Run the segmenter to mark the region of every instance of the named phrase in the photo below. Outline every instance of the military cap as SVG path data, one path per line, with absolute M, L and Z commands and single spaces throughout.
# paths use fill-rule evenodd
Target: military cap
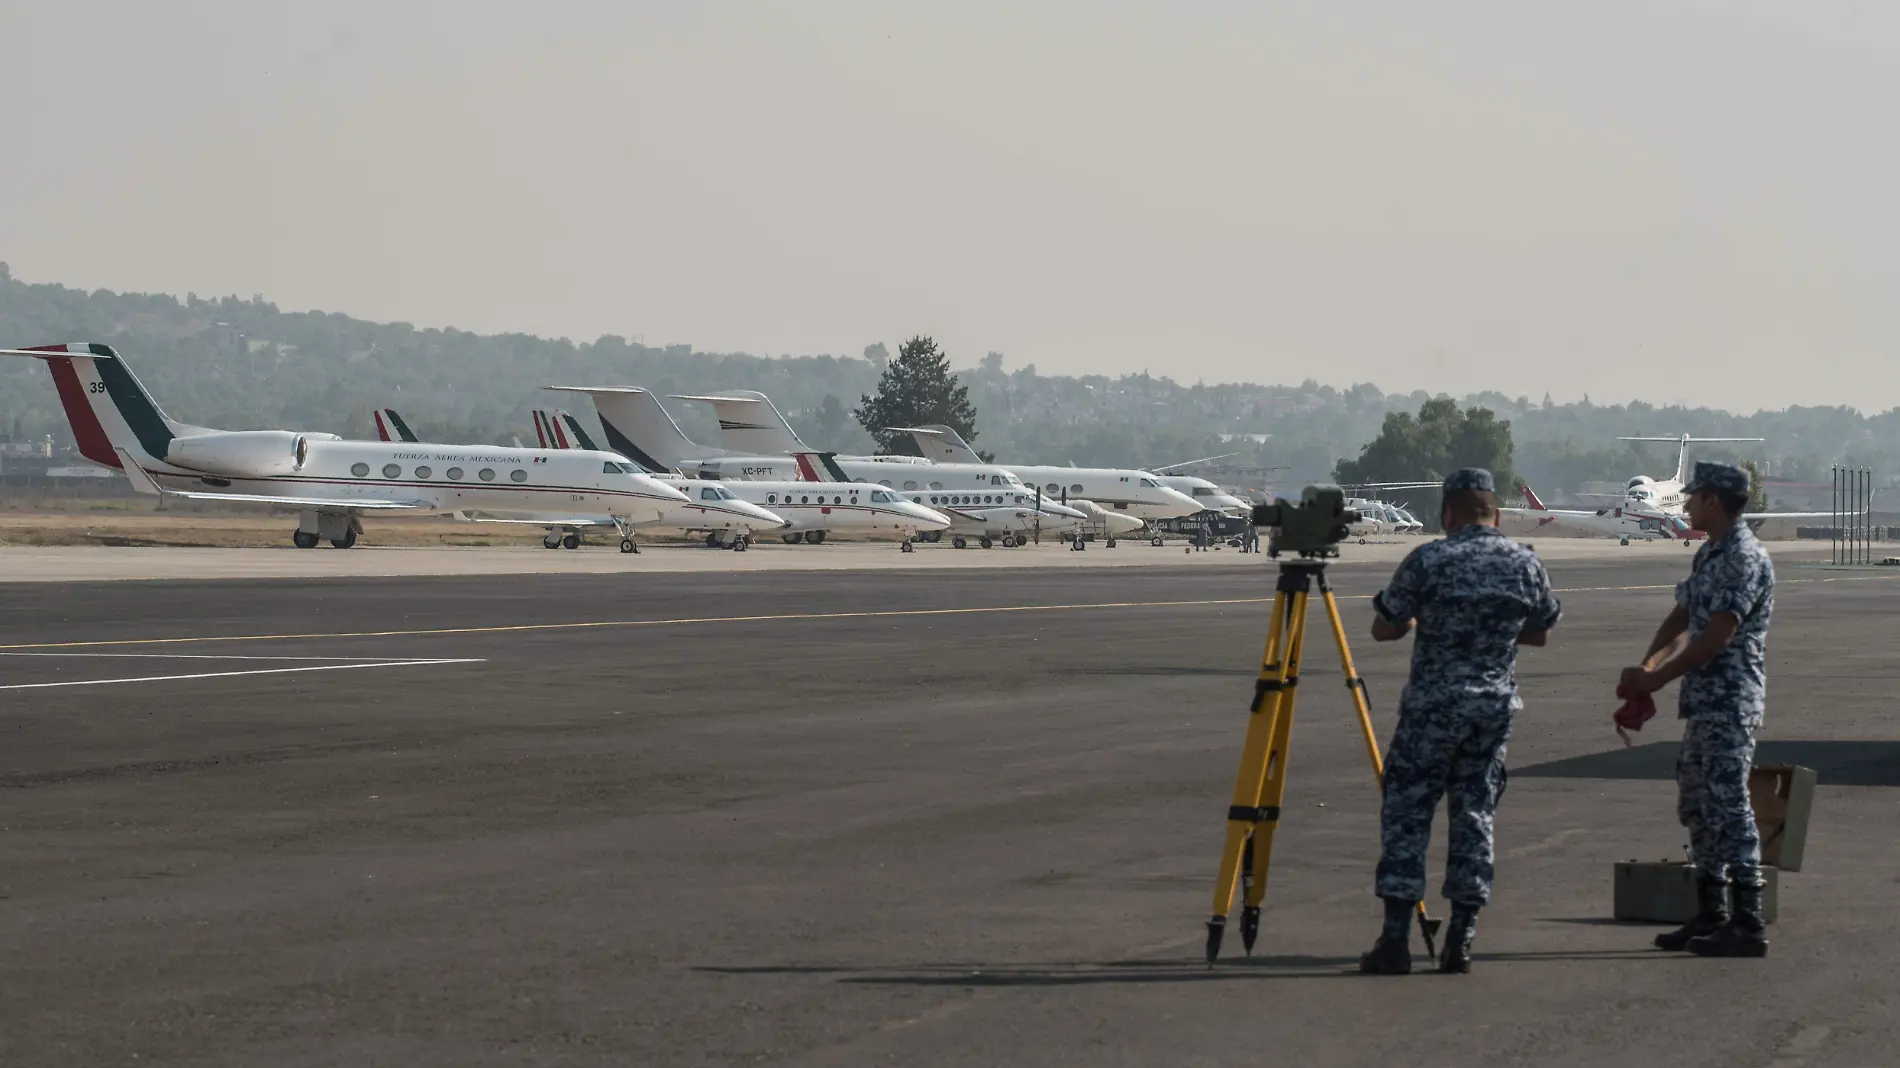
M 1698 461 L 1695 465 L 1692 479 L 1684 489 L 1684 493 L 1694 493 L 1707 489 L 1746 496 L 1750 490 L 1749 476 L 1737 466 L 1718 462 Z
M 1446 495 L 1462 491 L 1478 491 L 1496 493 L 1495 482 L 1491 472 L 1483 468 L 1467 467 L 1454 471 L 1444 480 L 1442 492 Z

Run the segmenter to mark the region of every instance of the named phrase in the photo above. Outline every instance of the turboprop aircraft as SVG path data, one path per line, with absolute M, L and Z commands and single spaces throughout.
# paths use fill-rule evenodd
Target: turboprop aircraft
M 780 515 L 735 496 L 721 484 L 662 478 L 658 480 L 686 494 L 687 501 L 666 511 L 651 527 L 707 534 L 707 546 L 746 551 L 752 532 L 759 529 L 790 529 L 793 524 Z M 571 510 L 555 515 L 518 518 L 506 518 L 480 513 L 466 514 L 462 517 L 474 522 L 539 526 L 545 528 L 544 549 L 579 549 L 586 530 L 614 525 L 611 517 L 575 515 Z M 557 451 L 575 450 L 600 452 L 584 435 L 571 444 L 552 416 L 538 410 L 533 412 L 538 439 Z M 386 440 L 391 427 L 407 441 L 415 440 L 405 421 L 391 408 L 376 411 L 379 434 Z M 630 467 L 634 465 L 616 456 L 616 461 Z
M 1086 498 L 1110 509 L 1150 520 L 1188 516 L 1204 509 L 1191 497 L 1165 486 L 1155 475 L 1135 470 L 1062 467 L 986 463 L 952 430 L 941 428 L 956 438 L 955 445 L 939 444 L 940 428 L 889 428 L 911 434 L 931 466 L 1003 467 L 1031 489 L 1040 487 L 1046 499 Z M 768 398 L 757 391 L 737 390 L 711 395 L 677 395 L 674 399 L 708 403 L 714 407 L 726 446 L 734 452 L 797 455 L 818 452 L 803 442 Z M 904 463 L 912 458 L 838 456 L 840 465 Z M 902 477 L 887 474 L 875 480 L 887 485 Z
M 594 452 L 555 455 L 535 450 L 342 440 L 338 435 L 280 430 L 224 431 L 178 423 L 163 414 L 118 354 L 107 345 L 79 343 L 0 351 L 0 355 L 38 358 L 48 365 L 82 456 L 94 463 L 123 470 L 137 491 L 157 497 L 267 505 L 301 512 L 293 543 L 309 549 L 325 538 L 338 549 L 354 546 L 364 512 L 434 515 L 477 509 L 503 513 L 542 512 L 581 507 L 610 516 L 623 537 L 623 551 L 632 552 L 632 528 L 656 521 L 665 509 L 685 499 L 680 492 L 621 465 L 618 457 Z
M 840 460 L 832 454 L 809 452 L 793 456 L 742 456 L 692 443 L 650 392 L 637 387 L 548 387 L 593 396 L 606 444 L 651 470 L 674 470 L 728 482 L 827 482 L 861 486 L 873 482 L 949 519 L 953 545 L 962 549 L 973 536 L 984 549 L 1000 541 L 1006 548 L 1019 545 L 1042 533 L 1060 533 L 1075 529 L 1087 516 L 1036 494 L 1009 471 L 995 465 L 927 464 L 892 466 L 873 460 Z M 924 530 L 922 539 L 936 541 L 943 531 Z
M 1578 494 L 1579 497 L 1605 499 L 1619 502 L 1614 506 L 1638 514 L 1653 513 L 1680 518 L 1686 515 L 1686 496 L 1683 491 L 1688 473 L 1687 448 L 1692 443 L 1735 442 L 1762 442 L 1763 438 L 1701 438 L 1684 434 L 1674 437 L 1619 437 L 1620 441 L 1673 443 L 1679 446 L 1678 464 L 1672 477 L 1660 480 L 1642 475 L 1631 477 L 1621 497 L 1611 494 Z M 1837 519 L 1840 513 L 1829 511 L 1791 512 L 1764 511 L 1746 513 L 1746 519 L 1756 528 L 1769 519 Z

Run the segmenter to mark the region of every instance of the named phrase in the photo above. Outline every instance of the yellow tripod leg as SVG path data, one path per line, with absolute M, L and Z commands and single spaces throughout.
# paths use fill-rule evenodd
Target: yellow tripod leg
M 1276 591 L 1271 620 L 1228 818 L 1225 841 L 1208 927 L 1207 956 L 1210 963 L 1218 956 L 1227 914 L 1231 909 L 1244 851 L 1249 844 L 1258 821 L 1256 812 L 1267 769 L 1268 753 L 1275 730 L 1289 664 L 1292 601 L 1286 591 Z
M 1328 618 L 1340 656 L 1347 687 L 1351 693 L 1374 775 L 1379 787 L 1383 792 L 1383 762 L 1370 715 L 1370 708 L 1364 680 L 1357 672 L 1351 656 L 1343 624 L 1333 592 L 1322 575 L 1320 582 L 1321 592 Z M 1435 936 L 1441 922 L 1430 917 L 1423 900 L 1416 903 L 1420 927 L 1430 955 L 1436 957 Z
M 1279 706 L 1268 751 L 1265 777 L 1256 806 L 1259 822 L 1248 842 L 1243 877 L 1243 909 L 1241 923 L 1243 947 L 1250 953 L 1257 939 L 1260 911 L 1266 890 L 1272 851 L 1285 791 L 1291 736 L 1306 629 L 1310 595 L 1304 592 L 1294 592 L 1289 610 L 1291 630 Z

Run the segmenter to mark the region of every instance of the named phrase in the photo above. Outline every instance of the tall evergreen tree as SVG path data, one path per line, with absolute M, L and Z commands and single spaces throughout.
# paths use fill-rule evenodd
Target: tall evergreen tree
M 880 452 L 887 455 L 910 451 L 910 435 L 890 432 L 885 428 L 940 424 L 954 428 L 965 440 L 974 443 L 976 412 L 968 398 L 968 391 L 949 370 L 948 358 L 931 338 L 918 335 L 901 344 L 898 355 L 882 371 L 875 395 L 862 395 L 860 407 L 852 413 L 862 427 L 877 441 Z

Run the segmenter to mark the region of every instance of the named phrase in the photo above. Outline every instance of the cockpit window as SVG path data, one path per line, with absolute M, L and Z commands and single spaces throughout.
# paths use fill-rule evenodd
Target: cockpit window
M 1192 495 L 1196 497 L 1203 497 L 1215 495 L 1215 490 L 1211 487 L 1201 487 L 1197 486 L 1192 488 Z
M 626 461 L 603 461 L 603 473 L 611 474 L 618 473 L 633 475 L 641 474 L 641 470 L 633 464 Z
M 720 499 L 720 494 L 714 487 L 703 487 L 700 492 L 700 499 L 710 501 Z
M 611 474 L 620 473 L 617 464 L 612 461 L 603 461 L 603 473 Z
M 1160 483 L 1153 479 L 1144 477 L 1140 479 L 1141 486 L 1155 488 L 1160 488 Z

